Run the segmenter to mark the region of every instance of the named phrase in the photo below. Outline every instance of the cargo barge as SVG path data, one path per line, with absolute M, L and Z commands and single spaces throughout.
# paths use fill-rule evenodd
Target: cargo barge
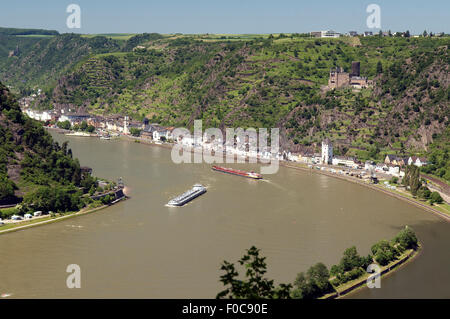
M 254 172 L 253 171 L 249 172 L 239 170 L 230 168 L 226 168 L 218 166 L 213 166 L 212 168 L 213 170 L 221 172 L 238 176 L 250 178 L 255 179 L 262 179 L 262 175 Z
M 192 189 L 170 200 L 167 205 L 172 206 L 182 206 L 199 196 L 205 193 L 206 189 L 203 185 L 199 184 L 195 184 Z

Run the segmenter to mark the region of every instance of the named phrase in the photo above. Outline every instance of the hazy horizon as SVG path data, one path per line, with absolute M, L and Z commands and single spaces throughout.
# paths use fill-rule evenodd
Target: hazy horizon
M 260 1 L 246 0 L 231 0 L 225 3 L 214 1 L 198 0 L 187 2 L 180 0 L 171 0 L 162 2 L 137 0 L 128 2 L 118 2 L 77 0 L 69 2 L 63 2 L 55 0 L 45 0 L 37 2 L 29 1 L 4 2 L 0 16 L 2 26 L 14 28 L 32 28 L 56 30 L 61 33 L 102 34 L 111 33 L 135 33 L 154 32 L 164 34 L 182 33 L 187 34 L 259 34 L 282 33 L 304 33 L 321 30 L 333 30 L 343 33 L 350 31 L 370 31 L 374 32 L 391 30 L 392 32 L 409 30 L 411 34 L 421 34 L 424 30 L 449 33 L 450 2 L 439 0 L 429 3 L 424 3 L 418 0 L 404 1 L 392 1 L 382 0 L 339 3 L 327 0 L 312 3 L 299 1 L 283 0 L 276 3 L 265 0 Z M 79 5 L 81 9 L 81 29 L 71 29 L 66 26 L 66 19 L 71 14 L 66 12 L 66 7 L 72 3 Z M 366 11 L 367 6 L 373 3 L 381 7 L 381 28 L 367 28 L 366 21 L 369 15 Z

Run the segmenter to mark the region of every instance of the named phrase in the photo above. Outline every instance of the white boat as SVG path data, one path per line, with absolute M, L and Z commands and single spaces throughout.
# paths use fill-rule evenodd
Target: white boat
M 168 202 L 169 207 L 170 206 L 182 206 L 190 201 L 203 194 L 206 192 L 206 189 L 203 185 L 199 184 L 195 184 L 192 189 L 174 198 Z

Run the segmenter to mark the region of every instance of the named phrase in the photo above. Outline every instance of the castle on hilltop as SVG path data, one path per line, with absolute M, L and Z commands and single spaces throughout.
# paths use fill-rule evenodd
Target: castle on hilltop
M 352 69 L 351 73 L 345 72 L 342 67 L 336 67 L 331 69 L 329 77 L 328 86 L 331 89 L 349 86 L 356 88 L 366 88 L 372 85 L 372 81 L 370 81 L 365 77 L 360 77 L 360 62 L 352 62 Z

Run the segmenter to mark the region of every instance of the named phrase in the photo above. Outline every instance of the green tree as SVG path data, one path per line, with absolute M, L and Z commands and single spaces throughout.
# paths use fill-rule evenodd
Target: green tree
M 0 201 L 14 196 L 14 191 L 17 187 L 14 182 L 9 179 L 8 178 L 8 177 L 4 175 L 0 175 Z
M 79 127 L 80 127 L 80 130 L 85 131 L 87 130 L 88 126 L 87 122 L 86 121 L 82 121 Z
M 57 123 L 57 125 L 59 128 L 68 130 L 71 129 L 71 125 L 69 121 L 67 119 L 66 121 L 62 121 Z
M 246 269 L 245 275 L 246 279 L 244 280 L 237 279 L 239 275 L 235 268 L 234 264 L 226 261 L 222 262 L 221 270 L 225 271 L 224 275 L 220 276 L 220 281 L 225 285 L 226 289 L 218 293 L 217 298 L 256 299 L 289 298 L 292 285 L 288 284 L 280 284 L 279 287 L 275 288 L 274 281 L 266 278 L 264 276 L 267 266 L 265 261 L 266 257 L 260 257 L 259 254 L 260 250 L 253 246 L 252 246 L 242 258 L 237 262 Z
M 292 298 L 299 299 L 311 299 L 319 297 L 329 292 L 333 289 L 329 281 L 330 274 L 326 266 L 322 263 L 317 263 L 309 268 L 305 276 L 303 272 L 298 274 L 294 283 L 294 288 L 292 292 Z
M 371 250 L 374 255 L 375 260 L 382 266 L 386 265 L 391 261 L 395 259 L 400 254 L 399 250 L 394 247 L 389 241 L 385 240 L 382 240 L 372 246 Z
M 405 250 L 406 249 L 416 248 L 418 244 L 418 240 L 414 231 L 409 227 L 407 226 L 402 230 L 395 236 L 393 241 L 398 244 L 402 246 Z
M 390 181 L 391 184 L 397 184 L 399 179 L 397 178 L 399 177 L 393 176 Z
M 376 73 L 379 74 L 383 73 L 383 69 L 382 62 L 380 61 L 378 61 L 376 67 Z
M 140 136 L 141 130 L 137 128 L 133 127 L 131 127 L 130 130 L 131 135 L 136 136 L 136 137 Z
M 429 198 L 430 198 L 431 192 L 426 186 L 421 186 L 417 192 L 418 199 L 419 198 L 425 200 Z
M 436 192 L 432 192 L 430 196 L 430 203 L 432 204 L 436 203 L 439 204 L 443 203 L 443 199 L 439 193 L 435 191 Z
M 341 269 L 344 271 L 348 271 L 355 268 L 359 267 L 361 263 L 361 258 L 357 252 L 356 246 L 352 246 L 344 251 L 343 256 L 340 262 Z

